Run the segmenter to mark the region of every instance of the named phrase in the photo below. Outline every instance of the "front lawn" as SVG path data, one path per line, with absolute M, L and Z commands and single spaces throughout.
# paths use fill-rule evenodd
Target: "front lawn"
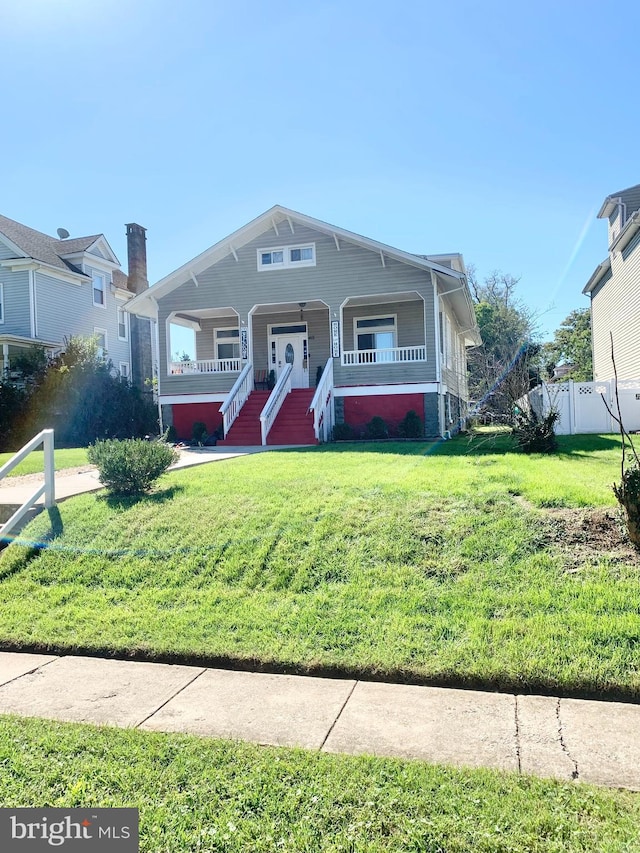
M 465 439 L 435 446 L 416 444 L 349 445 L 261 454 L 170 473 L 163 478 L 156 493 L 140 501 L 116 501 L 91 493 L 60 504 L 63 533 L 44 550 L 13 544 L 0 558 L 0 640 L 5 645 L 190 659 L 271 665 L 301 672 L 330 670 L 366 676 L 519 689 L 640 693 L 640 581 L 635 555 L 602 542 L 597 548 L 571 544 L 571 537 L 594 526 L 582 506 L 614 511 L 610 484 L 618 473 L 619 451 L 616 437 L 565 437 L 556 457 L 527 457 L 487 443 L 471 454 Z M 22 534 L 37 542 L 47 535 L 49 519 L 43 514 Z
M 349 757 L 168 735 L 0 717 L 0 802 L 5 807 L 139 807 L 142 853 L 258 853 L 262 851 L 379 853 L 403 851 L 488 853 L 495 850 L 522 853 L 620 853 L 639 849 L 640 795 L 481 770 L 458 770 L 399 760 Z

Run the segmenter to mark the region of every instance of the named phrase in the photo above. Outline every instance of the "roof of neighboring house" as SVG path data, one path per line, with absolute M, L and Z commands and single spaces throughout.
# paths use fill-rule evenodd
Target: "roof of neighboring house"
M 112 277 L 113 285 L 118 288 L 125 290 L 129 289 L 128 288 L 128 276 L 120 270 L 114 269 L 112 272 Z
M 127 310 L 143 316 L 153 316 L 157 310 L 156 300 L 189 281 L 208 268 L 259 236 L 268 229 L 283 222 L 296 222 L 332 237 L 337 241 L 342 240 L 421 269 L 431 270 L 456 282 L 452 291 L 442 291 L 444 295 L 462 290 L 460 282 L 466 283 L 465 273 L 454 267 L 463 265 L 461 256 L 456 254 L 436 256 L 419 255 L 401 250 L 276 204 L 265 212 L 157 282 L 148 290 L 136 296 L 127 306 Z M 465 311 L 469 325 L 468 331 L 473 339 L 480 343 L 480 338 L 471 298 L 467 291 Z
M 53 267 L 88 278 L 79 268 L 64 257 L 81 253 L 88 250 L 99 240 L 105 238 L 101 234 L 62 240 L 31 228 L 4 216 L 0 215 L 0 237 L 5 236 L 23 255 L 16 254 L 16 257 L 28 257 Z
M 628 188 L 609 194 L 605 199 L 598 214 L 598 218 L 608 218 L 618 204 L 619 199 L 627 206 L 627 217 L 640 208 L 640 184 Z

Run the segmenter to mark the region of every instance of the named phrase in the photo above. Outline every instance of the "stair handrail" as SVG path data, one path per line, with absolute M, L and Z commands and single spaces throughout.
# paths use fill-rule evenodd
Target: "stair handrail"
M 44 507 L 49 509 L 55 506 L 55 475 L 54 452 L 54 429 L 44 429 L 19 450 L 13 457 L 0 468 L 0 481 L 8 474 L 39 445 L 43 443 L 44 457 L 44 482 L 13 514 L 0 528 L 0 539 L 5 537 L 35 504 L 40 497 L 44 494 Z
M 253 389 L 253 367 L 252 363 L 247 363 L 233 386 L 219 410 L 223 416 L 223 427 L 224 437 L 226 438 L 232 425 Z
M 291 390 L 291 376 L 293 368 L 292 364 L 288 363 L 280 375 L 260 415 L 261 433 L 261 444 L 266 447 L 267 441 L 267 437 L 288 394 Z
M 324 368 L 320 382 L 317 387 L 307 412 L 313 411 L 314 419 L 314 432 L 316 440 L 323 442 L 330 440 L 334 423 L 333 390 L 333 359 L 330 355 Z

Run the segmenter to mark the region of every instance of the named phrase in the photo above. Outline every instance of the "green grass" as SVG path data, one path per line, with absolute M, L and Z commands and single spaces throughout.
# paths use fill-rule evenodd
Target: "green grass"
M 481 770 L 456 770 L 406 761 L 326 755 L 299 750 L 268 748 L 196 738 L 0 717 L 0 801 L 4 807 L 139 807 L 142 853 L 258 853 L 262 851 L 374 853 L 408 851 L 439 853 L 506 851 L 513 853 L 628 853 L 639 850 L 640 795 Z
M 54 454 L 55 467 L 56 471 L 68 468 L 88 465 L 86 448 L 67 448 L 65 449 L 55 449 Z M 39 449 L 30 453 L 7 477 L 11 477 L 43 472 L 44 468 L 43 451 Z M 8 452 L 0 454 L 0 468 L 16 454 Z
M 613 561 L 607 551 L 568 573 L 562 552 L 551 547 L 540 525 L 540 512 L 513 500 L 516 493 L 538 506 L 612 506 L 610 484 L 617 474 L 618 446 L 615 436 L 565 438 L 558 457 L 528 457 L 505 450 L 504 437 L 471 453 L 465 439 L 436 446 L 417 444 L 349 445 L 246 457 L 165 475 L 157 493 L 137 502 L 86 494 L 60 505 L 63 532 L 39 553 L 28 545 L 13 544 L 0 558 L 0 644 L 176 658 L 259 662 L 313 672 L 325 669 L 377 677 L 527 689 L 618 692 L 630 696 L 640 695 L 640 583 L 638 566 Z M 38 541 L 48 535 L 48 519 L 43 514 L 23 534 Z

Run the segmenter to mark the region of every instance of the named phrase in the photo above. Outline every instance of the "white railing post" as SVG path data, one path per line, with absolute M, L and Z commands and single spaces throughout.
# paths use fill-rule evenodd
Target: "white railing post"
M 286 364 L 260 415 L 261 433 L 261 444 L 266 447 L 268 435 L 275 420 L 286 397 L 291 390 L 291 376 L 293 368 L 291 364 Z
M 44 469 L 45 481 L 0 528 L 0 539 L 6 536 L 44 494 L 45 498 L 45 508 L 52 508 L 55 504 L 55 493 L 54 444 L 54 430 L 49 429 L 42 431 L 26 444 L 7 462 L 0 469 L 0 481 L 8 474 L 31 452 L 41 444 L 44 444 Z
M 52 508 L 55 504 L 55 474 L 54 451 L 54 429 L 45 429 L 43 433 L 44 466 L 45 484 L 45 508 Z
M 385 348 L 364 350 L 346 351 L 342 353 L 342 365 L 346 366 L 397 363 L 402 363 L 421 362 L 426 360 L 426 348 L 423 344 L 417 346 Z
M 329 440 L 333 426 L 333 358 L 329 357 L 322 374 L 322 376 L 308 410 L 314 412 L 314 433 L 317 441 L 325 441 Z

